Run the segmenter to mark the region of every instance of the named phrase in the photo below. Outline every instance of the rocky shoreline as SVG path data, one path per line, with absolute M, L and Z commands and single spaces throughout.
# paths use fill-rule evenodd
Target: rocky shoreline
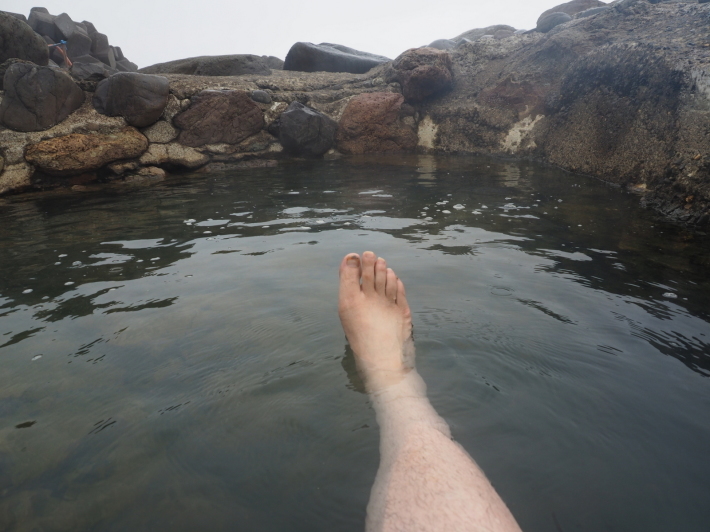
M 286 60 L 286 68 L 300 60 L 300 67 L 369 69 L 363 73 L 284 70 L 278 58 L 235 56 L 181 60 L 136 71 L 112 71 L 109 65 L 67 71 L 42 60 L 36 48 L 32 59 L 0 57 L 4 74 L 0 111 L 0 195 L 63 186 L 81 190 L 89 183 L 159 180 L 168 172 L 214 168 L 218 165 L 271 165 L 285 157 L 323 157 L 378 152 L 472 153 L 531 158 L 636 190 L 646 205 L 679 222 L 704 228 L 710 220 L 710 3 L 622 0 L 605 5 L 595 0 L 574 0 L 541 15 L 537 31 L 523 32 L 501 26 L 472 31 L 453 39 L 439 39 L 430 46 L 407 51 L 393 61 L 332 44 L 301 46 Z M 0 26 L 18 31 L 20 19 L 0 12 Z M 31 91 L 49 85 L 58 97 L 48 103 Z

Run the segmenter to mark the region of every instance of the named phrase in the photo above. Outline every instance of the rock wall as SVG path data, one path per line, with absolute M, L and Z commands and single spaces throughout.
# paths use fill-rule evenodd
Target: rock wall
M 275 157 L 332 155 L 386 150 L 492 154 L 536 159 L 639 191 L 644 203 L 681 222 L 705 226 L 710 213 L 710 3 L 623 0 L 601 7 L 596 1 L 576 0 L 562 5 L 566 19 L 547 31 L 513 32 L 507 28 L 475 30 L 477 41 L 459 40 L 451 49 L 416 48 L 363 74 L 266 70 L 234 76 L 116 74 L 97 84 L 81 84 L 85 102 L 62 122 L 42 122 L 43 131 L 18 131 L 0 125 L 0 193 L 125 179 L 130 181 L 158 179 L 167 171 L 198 168 L 211 164 L 271 164 Z M 14 95 L 6 90 L 0 109 L 9 106 Z M 12 63 L 4 80 L 16 69 L 29 67 Z M 233 56 L 199 64 L 224 64 Z

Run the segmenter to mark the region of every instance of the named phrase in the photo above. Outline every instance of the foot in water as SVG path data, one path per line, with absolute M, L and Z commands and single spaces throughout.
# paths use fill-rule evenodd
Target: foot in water
M 371 391 L 400 381 L 410 370 L 412 320 L 404 286 L 391 268 L 387 268 L 386 261 L 368 250 L 360 258 L 356 253 L 349 254 L 343 259 L 340 268 L 339 313 L 343 328 L 355 356 L 359 369 L 364 375 L 367 385 Z

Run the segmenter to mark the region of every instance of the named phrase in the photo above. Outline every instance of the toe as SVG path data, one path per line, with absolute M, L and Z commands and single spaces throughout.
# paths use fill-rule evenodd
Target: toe
M 395 301 L 397 300 L 397 296 L 398 280 L 394 271 L 388 267 L 386 275 L 386 284 L 385 293 L 388 300 Z
M 406 297 L 406 293 L 404 285 L 401 279 L 397 279 L 397 298 L 396 302 L 398 307 L 401 307 L 404 312 L 409 312 L 409 307 L 408 302 Z
M 376 260 L 375 266 L 375 288 L 377 293 L 383 296 L 385 295 L 387 278 L 387 268 L 386 261 L 381 257 Z
M 360 290 L 361 266 L 361 261 L 359 255 L 352 253 L 345 256 L 341 263 L 339 272 L 340 278 L 340 300 L 341 302 L 355 296 Z
M 370 294 L 375 293 L 375 266 L 377 259 L 376 255 L 370 251 L 366 251 L 362 257 L 362 291 L 366 294 Z

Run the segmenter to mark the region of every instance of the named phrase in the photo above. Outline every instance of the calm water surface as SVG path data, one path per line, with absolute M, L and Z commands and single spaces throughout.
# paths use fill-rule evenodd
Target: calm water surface
M 706 237 L 665 224 L 638 207 L 638 198 L 600 183 L 536 165 L 477 158 L 392 157 L 292 163 L 277 168 L 231 170 L 223 173 L 175 178 L 158 185 L 72 194 L 54 193 L 4 199 L 0 205 L 0 529 L 12 531 L 333 531 L 362 531 L 368 494 L 378 466 L 378 435 L 374 413 L 357 375 L 336 314 L 337 266 L 344 253 L 369 249 L 385 257 L 405 281 L 413 309 L 418 365 L 434 405 L 451 426 L 454 436 L 478 461 L 526 531 L 707 531 L 710 518 L 710 280 L 710 245 Z

